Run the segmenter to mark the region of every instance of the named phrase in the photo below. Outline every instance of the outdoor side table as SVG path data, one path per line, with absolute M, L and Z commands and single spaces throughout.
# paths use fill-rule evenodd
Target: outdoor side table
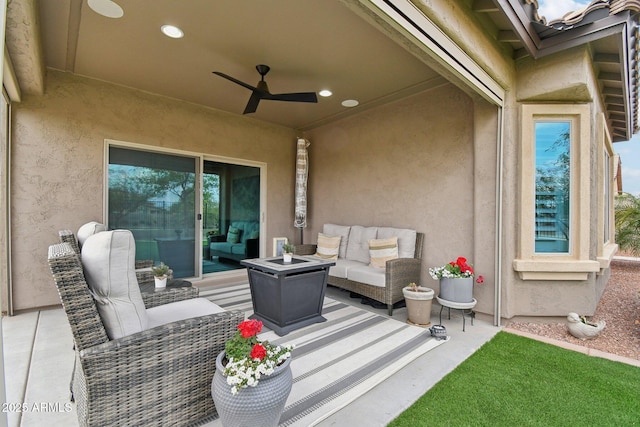
M 442 325 L 442 311 L 445 306 L 449 309 L 449 320 L 450 318 L 451 309 L 457 309 L 462 312 L 463 326 L 463 332 L 465 332 L 465 313 L 468 309 L 471 320 L 471 325 L 473 325 L 473 320 L 475 316 L 473 309 L 477 303 L 477 299 L 472 299 L 472 301 L 468 303 L 464 303 L 445 300 L 437 296 L 436 298 L 439 304 L 441 305 L 439 317 L 439 324 Z
M 329 268 L 335 265 L 334 261 L 314 257 L 294 256 L 290 263 L 285 263 L 282 257 L 254 259 L 244 259 L 240 264 L 247 267 L 254 314 L 250 318 L 259 320 L 281 337 L 294 330 L 311 324 L 325 321 L 322 312 Z
M 145 307 L 152 307 L 180 300 L 188 299 L 197 297 L 199 293 L 198 287 L 193 287 L 191 282 L 179 279 L 168 279 L 166 287 L 162 288 L 156 289 L 153 282 L 140 285 L 140 289 Z

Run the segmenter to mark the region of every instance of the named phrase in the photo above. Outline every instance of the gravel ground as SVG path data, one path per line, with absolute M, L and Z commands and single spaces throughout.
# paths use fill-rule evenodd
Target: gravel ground
M 634 359 L 640 360 L 640 260 L 625 260 L 617 258 L 611 262 L 611 274 L 610 279 L 593 316 L 588 319 L 595 321 L 606 320 L 606 326 L 602 333 L 596 338 L 592 340 L 579 340 L 568 333 L 565 323 L 546 323 L 510 322 L 505 326 L 513 329 L 566 342 L 585 347 Z

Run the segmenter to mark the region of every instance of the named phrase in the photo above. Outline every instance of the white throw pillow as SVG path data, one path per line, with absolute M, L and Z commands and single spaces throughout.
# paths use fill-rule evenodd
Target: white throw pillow
M 80 248 L 82 247 L 88 237 L 100 232 L 106 231 L 107 229 L 105 225 L 95 221 L 92 221 L 85 224 L 80 227 L 77 233 L 77 237 Z
M 88 237 L 82 248 L 82 263 L 87 282 L 94 296 L 98 310 L 108 335 L 111 339 L 115 339 L 148 329 L 148 318 L 135 273 L 135 242 L 132 233 L 127 230 L 112 230 L 98 233 Z
M 383 239 L 373 239 L 369 240 L 370 264 L 371 267 L 382 268 L 386 268 L 386 262 L 389 260 L 398 258 L 398 240 L 396 236 L 391 238 Z
M 324 259 L 329 259 L 334 260 L 338 259 L 339 250 L 340 246 L 341 236 L 329 236 L 319 232 L 318 236 L 317 247 L 317 251 L 315 255 L 320 257 Z

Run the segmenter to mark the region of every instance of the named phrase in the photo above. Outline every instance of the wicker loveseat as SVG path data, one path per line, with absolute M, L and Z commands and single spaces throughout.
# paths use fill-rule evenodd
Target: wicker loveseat
M 210 392 L 211 383 L 215 370 L 215 358 L 224 348 L 225 343 L 235 332 L 244 315 L 238 311 L 224 311 L 175 321 L 110 340 L 93 295 L 88 286 L 80 257 L 69 242 L 49 246 L 48 262 L 73 334 L 76 353 L 76 361 L 72 383 L 72 393 L 77 405 L 78 420 L 80 426 L 142 425 L 149 426 L 188 425 L 215 417 L 216 413 Z M 176 299 L 184 298 L 186 294 L 166 293 Z M 152 309 L 151 301 L 145 301 L 146 309 Z M 162 310 L 171 304 L 154 307 Z
M 324 224 L 323 231 L 319 237 L 327 237 L 334 238 L 340 236 L 337 252 L 336 266 L 330 268 L 328 279 L 328 284 L 356 293 L 387 305 L 389 316 L 393 314 L 393 305 L 404 299 L 402 288 L 412 282 L 419 283 L 420 279 L 421 259 L 424 235 L 414 230 L 386 227 L 378 227 L 346 226 L 331 224 Z M 383 263 L 383 268 L 377 268 L 370 265 L 370 241 L 377 239 L 387 239 L 397 237 L 398 253 L 398 258 L 388 260 Z M 318 254 L 318 244 L 296 245 L 296 255 L 311 255 Z

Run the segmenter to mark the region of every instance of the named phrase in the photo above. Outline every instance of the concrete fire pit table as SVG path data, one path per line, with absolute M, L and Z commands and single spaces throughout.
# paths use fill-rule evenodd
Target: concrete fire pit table
M 294 256 L 290 263 L 285 263 L 282 257 L 253 259 L 242 260 L 240 264 L 247 267 L 254 314 L 250 318 L 260 320 L 281 337 L 294 330 L 315 323 L 323 322 L 327 320 L 322 316 L 322 310 L 326 288 L 329 268 L 335 265 L 334 261 L 312 257 L 300 256 Z

